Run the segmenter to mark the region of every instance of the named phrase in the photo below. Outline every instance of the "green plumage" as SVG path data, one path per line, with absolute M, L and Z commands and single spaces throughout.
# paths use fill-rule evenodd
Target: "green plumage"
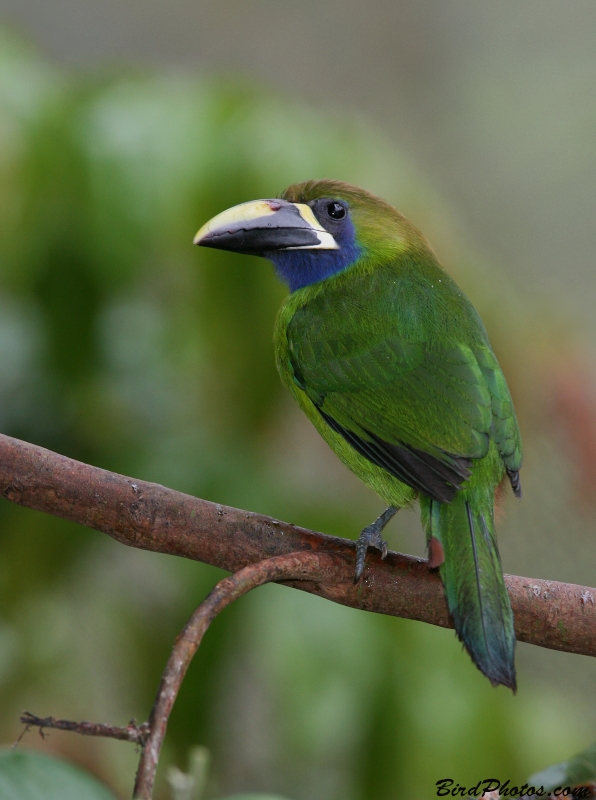
M 496 489 L 507 476 L 516 495 L 520 495 L 521 442 L 510 394 L 481 322 L 473 306 L 439 264 L 420 232 L 386 202 L 356 187 L 329 180 L 292 185 L 280 199 L 249 202 L 220 213 L 201 228 L 193 241 L 202 246 L 262 255 L 272 260 L 278 273 L 291 290 L 278 315 L 275 332 L 276 359 L 281 378 L 313 424 L 343 462 L 390 506 L 375 523 L 362 531 L 356 546 L 356 580 L 363 572 L 367 547 L 371 544 L 386 552 L 381 530 L 397 510 L 419 499 L 429 547 L 429 566 L 438 566 L 455 627 L 476 665 L 495 684 L 501 683 L 515 689 L 513 616 L 504 582 L 494 532 L 494 498 Z
M 446 558 L 439 571 L 457 631 L 476 664 L 494 682 L 515 688 L 513 617 L 502 575 L 494 532 L 493 506 L 495 490 L 509 471 L 514 486 L 521 463 L 521 442 L 510 394 L 481 322 L 472 304 L 440 266 L 421 234 L 392 207 L 364 191 L 337 182 L 321 181 L 292 186 L 282 197 L 292 203 L 308 203 L 321 197 L 338 198 L 348 203 L 361 255 L 352 265 L 328 278 L 291 292 L 280 310 L 275 329 L 275 350 L 280 377 L 314 425 L 342 461 L 389 505 L 403 508 L 419 496 L 425 530 L 441 542 Z

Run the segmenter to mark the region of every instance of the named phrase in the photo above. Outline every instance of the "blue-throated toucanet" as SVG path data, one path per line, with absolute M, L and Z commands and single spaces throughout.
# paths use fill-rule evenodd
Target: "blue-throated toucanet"
M 278 314 L 275 330 L 275 353 L 280 376 L 298 404 L 340 459 L 388 504 L 386 512 L 362 532 L 357 542 L 356 579 L 362 574 L 369 544 L 388 552 L 381 531 L 396 511 L 418 498 L 429 547 L 429 566 L 439 568 L 450 612 L 458 634 L 478 668 L 494 683 L 516 689 L 513 615 L 503 578 L 494 529 L 494 495 L 507 480 L 520 497 L 521 440 L 510 393 L 476 309 L 440 265 L 422 234 L 392 206 L 362 189 L 335 180 L 318 180 L 292 185 L 278 199 L 251 201 L 222 212 L 203 226 L 195 238 L 196 245 L 267 257 L 290 291 Z

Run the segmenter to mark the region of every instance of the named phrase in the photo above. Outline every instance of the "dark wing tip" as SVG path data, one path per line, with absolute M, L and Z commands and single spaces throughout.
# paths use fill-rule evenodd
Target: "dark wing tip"
M 469 459 L 446 455 L 450 459 L 448 464 L 423 451 L 406 445 L 391 444 L 368 432 L 367 440 L 346 428 L 317 406 L 322 417 L 333 430 L 338 433 L 361 455 L 377 466 L 382 468 L 414 489 L 439 502 L 450 503 L 463 487 L 462 485 L 471 473 Z
M 522 495 L 522 490 L 521 483 L 519 475 L 519 470 L 513 470 L 507 467 L 506 468 L 507 474 L 509 478 L 510 483 L 515 496 L 516 497 L 521 499 Z

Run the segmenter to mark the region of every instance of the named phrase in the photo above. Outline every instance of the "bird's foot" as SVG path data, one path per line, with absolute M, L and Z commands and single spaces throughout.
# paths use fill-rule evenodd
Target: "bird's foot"
M 363 529 L 356 543 L 356 561 L 354 583 L 358 582 L 364 571 L 365 561 L 367 551 L 370 546 L 375 547 L 381 551 L 381 558 L 385 560 L 388 550 L 388 543 L 382 539 L 382 533 L 385 527 L 398 510 L 398 509 L 390 505 L 376 521 Z

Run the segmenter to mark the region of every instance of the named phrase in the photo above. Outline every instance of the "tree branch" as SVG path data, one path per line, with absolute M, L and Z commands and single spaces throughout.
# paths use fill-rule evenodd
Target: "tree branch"
M 139 725 L 133 720 L 125 727 L 115 726 L 85 721 L 78 722 L 50 717 L 41 718 L 28 712 L 24 712 L 19 719 L 26 727 L 17 741 L 18 743 L 30 727 L 38 727 L 40 735 L 44 736 L 43 729 L 55 729 L 77 733 L 83 735 L 118 739 L 143 746 L 149 735 L 149 724 L 146 722 Z
M 277 556 L 248 566 L 220 581 L 192 615 L 177 639 L 163 674 L 148 724 L 148 734 L 143 746 L 132 800 L 151 800 L 158 760 L 165 735 L 169 716 L 190 663 L 198 648 L 206 631 L 216 615 L 232 602 L 252 589 L 265 583 L 283 578 L 301 580 L 305 578 L 323 581 L 332 580 L 335 570 L 334 557 L 323 553 L 304 552 Z
M 418 620 L 452 628 L 438 575 L 428 570 L 425 560 L 390 552 L 385 562 L 374 552 L 369 555 L 363 579 L 355 587 L 352 581 L 354 565 L 354 542 L 313 532 L 260 515 L 219 505 L 153 484 L 108 472 L 0 434 L 0 494 L 13 502 L 97 529 L 127 545 L 202 561 L 235 572 L 252 563 L 297 551 L 324 552 L 335 556 L 333 574 L 323 578 L 311 576 L 287 584 L 351 607 Z M 596 656 L 596 589 L 559 582 L 513 576 L 505 576 L 515 616 L 517 639 L 545 647 Z
M 77 722 L 50 717 L 40 718 L 26 711 L 19 720 L 26 726 L 17 743 L 31 727 L 38 727 L 41 736 L 46 728 L 64 730 L 80 734 L 118 739 L 141 745 L 141 752 L 132 800 L 151 800 L 158 762 L 170 714 L 191 661 L 213 619 L 232 602 L 253 589 L 267 582 L 283 579 L 333 581 L 336 570 L 337 557 L 329 554 L 304 551 L 274 557 L 249 565 L 219 582 L 194 612 L 177 638 L 161 679 L 149 720 L 139 725 L 133 720 L 125 727 L 111 726 L 99 723 Z

